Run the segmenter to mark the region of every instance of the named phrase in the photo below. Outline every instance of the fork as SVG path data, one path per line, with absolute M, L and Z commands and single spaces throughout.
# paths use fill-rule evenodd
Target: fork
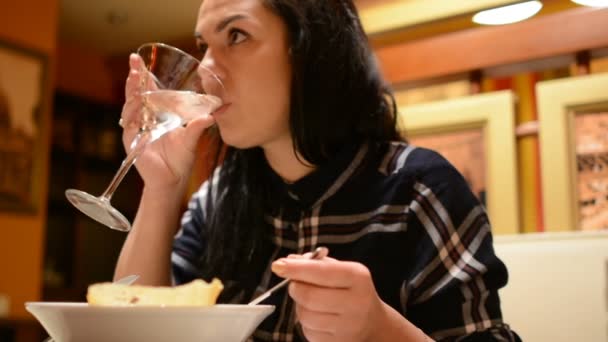
M 290 282 L 291 278 L 287 278 L 282 281 L 270 289 L 260 295 L 248 303 L 248 305 L 256 305 L 263 301 L 276 291 L 284 287 Z M 325 247 L 317 247 L 310 257 L 310 259 L 321 259 L 328 255 L 329 250 Z

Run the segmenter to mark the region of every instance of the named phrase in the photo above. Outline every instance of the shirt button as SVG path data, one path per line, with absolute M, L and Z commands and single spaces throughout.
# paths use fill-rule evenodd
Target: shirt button
M 294 193 L 290 191 L 288 191 L 288 193 L 289 197 L 290 197 L 295 200 L 298 201 L 299 201 L 300 198 Z

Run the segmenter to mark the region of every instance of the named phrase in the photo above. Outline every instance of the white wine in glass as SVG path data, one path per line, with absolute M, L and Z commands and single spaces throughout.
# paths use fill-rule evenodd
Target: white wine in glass
M 128 232 L 131 228 L 131 224 L 120 212 L 111 205 L 110 201 L 116 189 L 128 171 L 147 145 L 158 139 L 168 132 L 184 125 L 196 117 L 210 114 L 221 106 L 224 88 L 220 78 L 199 63 L 196 58 L 174 47 L 161 43 L 148 43 L 139 47 L 138 54 L 143 59 L 145 68 L 140 87 L 143 105 L 138 119 L 139 131 L 131 144 L 131 149 L 110 184 L 101 196 L 94 196 L 82 191 L 74 189 L 66 189 L 66 197 L 76 208 L 93 219 L 113 229 Z

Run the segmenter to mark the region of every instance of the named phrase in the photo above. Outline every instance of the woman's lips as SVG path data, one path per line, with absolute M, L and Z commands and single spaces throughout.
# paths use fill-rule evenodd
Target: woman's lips
M 225 104 L 224 104 L 215 110 L 211 115 L 215 117 L 216 116 L 223 114 L 231 105 L 231 103 L 227 103 Z

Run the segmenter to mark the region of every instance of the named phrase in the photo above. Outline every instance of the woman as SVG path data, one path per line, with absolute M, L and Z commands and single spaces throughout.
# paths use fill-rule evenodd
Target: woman
M 507 283 L 506 268 L 494 255 L 487 216 L 457 171 L 436 153 L 408 145 L 397 131 L 395 102 L 380 76 L 351 0 L 203 0 L 194 35 L 203 54 L 202 64 L 215 72 L 225 84 L 224 107 L 155 142 L 136 163 L 145 184 L 140 207 L 118 262 L 115 278 L 134 273 L 141 274 L 141 284 L 158 285 L 187 282 L 196 278 L 218 277 L 226 284 L 220 302 L 245 303 L 287 276 L 293 280 L 288 290 L 274 294 L 265 302 L 276 306 L 275 312 L 254 332 L 253 339 L 272 341 L 412 341 L 451 340 L 468 337 L 467 341 L 514 340 L 518 338 L 502 323 L 497 290 Z M 212 176 L 193 197 L 177 231 L 179 207 L 195 157 L 198 137 L 214 123 L 227 149 Z M 140 60 L 132 55 L 123 118 L 128 123 L 142 105 L 136 91 Z M 330 256 L 317 261 L 297 256 L 321 246 L 329 247 Z M 125 128 L 124 139 L 126 147 L 136 131 L 135 124 Z

